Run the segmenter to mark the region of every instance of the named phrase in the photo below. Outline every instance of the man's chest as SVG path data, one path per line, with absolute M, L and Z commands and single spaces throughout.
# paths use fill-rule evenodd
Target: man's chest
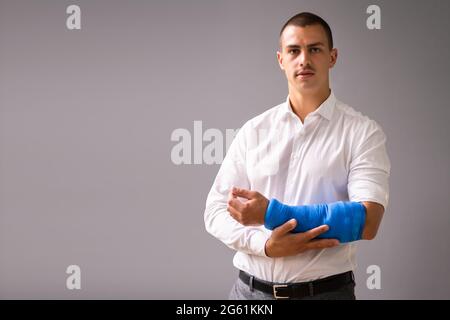
M 267 186 L 276 187 L 280 185 L 301 185 L 305 184 L 316 185 L 328 185 L 339 187 L 346 186 L 350 161 L 350 146 L 344 135 L 324 127 L 318 127 L 308 130 L 300 130 L 294 131 L 281 129 L 262 134 L 248 145 L 246 156 L 246 164 L 248 176 L 251 184 L 256 188 L 263 188 L 267 190 Z

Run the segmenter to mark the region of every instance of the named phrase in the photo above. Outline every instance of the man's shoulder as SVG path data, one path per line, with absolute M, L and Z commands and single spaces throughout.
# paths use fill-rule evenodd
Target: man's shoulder
M 336 109 L 340 116 L 346 119 L 347 120 L 352 120 L 357 122 L 359 121 L 363 122 L 366 121 L 370 121 L 370 118 L 366 115 L 365 115 L 360 111 L 339 100 L 336 100 Z
M 282 112 L 282 110 L 285 106 L 285 102 L 284 102 L 268 109 L 261 113 L 246 121 L 242 127 L 244 129 L 256 129 L 265 127 L 269 127 L 275 122 L 277 122 Z
M 375 129 L 376 128 L 381 130 L 380 125 L 376 121 L 360 111 L 352 107 L 347 104 L 337 100 L 336 103 L 336 110 L 340 118 L 351 126 L 355 126 L 365 128 L 371 128 Z

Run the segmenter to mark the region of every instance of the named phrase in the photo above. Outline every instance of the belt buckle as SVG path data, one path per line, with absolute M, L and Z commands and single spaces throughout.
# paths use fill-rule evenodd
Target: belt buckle
M 289 296 L 279 296 L 277 293 L 277 289 L 283 287 L 288 287 L 288 285 L 284 284 L 280 284 L 276 285 L 277 284 L 273 285 L 273 294 L 276 300 L 277 299 L 289 299 Z

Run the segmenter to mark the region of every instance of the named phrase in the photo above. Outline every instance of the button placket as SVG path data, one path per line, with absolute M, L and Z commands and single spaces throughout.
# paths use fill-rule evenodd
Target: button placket
M 304 141 L 306 133 L 304 128 L 299 130 L 298 130 L 294 136 L 292 151 L 292 155 L 291 159 L 293 159 L 298 158 L 301 151 L 301 145 Z

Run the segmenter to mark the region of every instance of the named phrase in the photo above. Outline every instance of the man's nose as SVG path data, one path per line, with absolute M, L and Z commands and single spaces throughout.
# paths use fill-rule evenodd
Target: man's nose
M 310 64 L 310 56 L 307 50 L 302 50 L 302 51 L 299 56 L 299 63 L 302 67 Z

